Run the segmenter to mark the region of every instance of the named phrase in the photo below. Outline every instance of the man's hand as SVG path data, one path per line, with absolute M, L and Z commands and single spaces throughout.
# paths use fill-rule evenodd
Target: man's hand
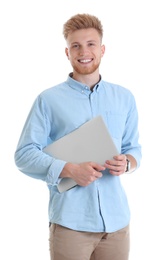
M 66 163 L 60 175 L 61 178 L 68 177 L 73 179 L 78 185 L 82 186 L 86 186 L 90 184 L 98 178 L 101 178 L 102 176 L 102 175 L 101 171 L 105 170 L 105 167 L 99 164 L 92 162 L 86 162 L 78 164 Z
M 114 157 L 112 160 L 107 160 L 104 165 L 108 170 L 109 168 L 109 172 L 113 175 L 118 176 L 122 174 L 126 171 L 127 163 L 126 159 L 127 159 L 126 155 L 122 154 L 121 155 L 115 156 Z

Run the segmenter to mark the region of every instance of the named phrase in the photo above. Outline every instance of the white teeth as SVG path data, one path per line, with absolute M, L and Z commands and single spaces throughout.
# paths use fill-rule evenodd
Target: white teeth
M 90 60 L 92 59 L 87 59 L 85 60 L 80 60 L 80 62 L 85 63 L 92 61 Z

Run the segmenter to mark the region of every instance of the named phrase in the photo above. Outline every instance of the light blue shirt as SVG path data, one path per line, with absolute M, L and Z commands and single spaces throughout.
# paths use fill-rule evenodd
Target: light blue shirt
M 111 175 L 107 170 L 103 171 L 103 177 L 98 179 L 86 187 L 77 186 L 65 192 L 61 193 L 57 190 L 57 185 L 60 179 L 59 176 L 66 162 L 50 157 L 41 150 L 50 143 L 69 133 L 87 121 L 99 115 L 102 116 L 115 143 L 119 152 L 123 154 L 130 154 L 137 160 L 137 169 L 140 165 L 141 155 L 141 147 L 139 143 L 138 122 L 138 116 L 136 104 L 133 94 L 126 88 L 101 80 L 95 86 L 92 92 L 88 86 L 74 80 L 69 75 L 67 81 L 43 91 L 36 99 L 28 116 L 21 134 L 15 154 L 15 161 L 17 166 L 20 171 L 34 178 L 44 180 L 47 184 L 50 192 L 49 211 L 49 221 L 75 230 L 95 232 L 113 232 L 122 228 L 128 225 L 130 221 L 130 211 L 126 195 L 121 183 L 120 177 Z

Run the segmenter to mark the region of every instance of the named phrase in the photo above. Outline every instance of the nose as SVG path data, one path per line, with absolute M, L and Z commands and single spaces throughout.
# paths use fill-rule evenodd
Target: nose
M 79 51 L 80 55 L 86 55 L 89 51 L 87 46 L 81 46 L 80 49 L 80 53 Z

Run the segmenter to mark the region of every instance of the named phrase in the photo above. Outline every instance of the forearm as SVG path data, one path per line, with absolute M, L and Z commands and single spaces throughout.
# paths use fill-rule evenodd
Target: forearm
M 63 160 L 58 160 L 46 154 L 42 151 L 36 148 L 32 145 L 31 144 L 24 147 L 20 148 L 17 149 L 15 153 L 15 162 L 19 170 L 25 174 L 31 177 L 36 179 L 40 179 L 47 182 L 47 184 L 54 185 L 56 185 L 58 181 L 59 176 L 63 169 L 66 162 L 62 161 Z

